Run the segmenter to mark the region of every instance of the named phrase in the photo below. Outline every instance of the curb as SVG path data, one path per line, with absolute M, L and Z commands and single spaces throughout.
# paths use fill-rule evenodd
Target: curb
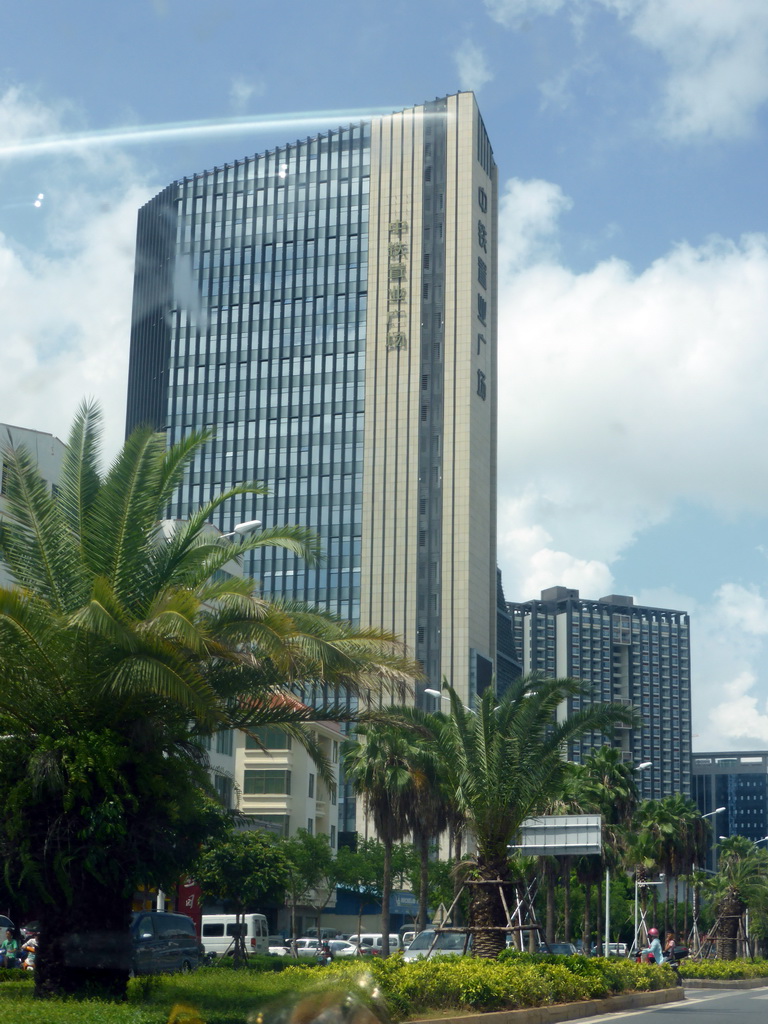
M 706 989 L 749 989 L 768 986 L 768 977 L 751 978 L 741 979 L 710 979 L 688 978 L 683 977 L 683 984 L 685 988 Z
M 637 1009 L 684 1000 L 685 996 L 681 987 L 644 992 L 631 992 L 599 999 L 479 1014 L 441 1017 L 439 1024 L 550 1024 L 613 1012 Z M 437 1020 L 428 1018 L 408 1022 L 408 1024 L 437 1024 Z

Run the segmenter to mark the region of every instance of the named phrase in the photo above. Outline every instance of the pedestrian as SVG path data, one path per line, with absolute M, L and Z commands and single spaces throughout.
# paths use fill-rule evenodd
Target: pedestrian
M 675 960 L 675 949 L 677 945 L 677 940 L 675 934 L 672 932 L 668 932 L 666 936 L 663 952 L 665 959 L 670 960 Z
M 34 970 L 37 948 L 38 944 L 37 933 L 32 932 L 28 937 L 22 948 L 27 954 L 23 964 L 24 969 L 32 971 Z
M 0 945 L 0 966 L 10 967 L 9 968 L 18 966 L 18 962 L 19 944 L 11 929 L 7 929 L 5 935 L 5 939 Z

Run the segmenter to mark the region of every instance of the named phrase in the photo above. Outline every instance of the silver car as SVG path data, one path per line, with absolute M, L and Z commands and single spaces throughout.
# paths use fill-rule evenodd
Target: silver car
M 437 941 L 435 941 L 435 929 L 425 929 L 417 935 L 403 955 L 404 961 L 412 961 L 426 957 L 430 957 L 438 955 L 463 955 L 467 938 L 466 933 L 460 932 L 442 932 L 437 935 Z M 471 946 L 471 936 L 467 948 L 467 951 Z

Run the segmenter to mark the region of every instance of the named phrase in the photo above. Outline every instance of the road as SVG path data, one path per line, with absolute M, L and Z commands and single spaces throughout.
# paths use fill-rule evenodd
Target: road
M 574 1020 L 569 1024 L 598 1024 L 602 1022 L 614 1024 L 630 1021 L 634 1024 L 764 1024 L 768 1019 L 768 987 L 749 990 L 715 990 L 687 989 L 685 1001 L 639 1010 L 607 1014 Z

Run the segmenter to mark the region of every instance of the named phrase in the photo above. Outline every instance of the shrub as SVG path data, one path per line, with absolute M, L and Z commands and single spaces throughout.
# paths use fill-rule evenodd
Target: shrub
M 686 959 L 680 962 L 680 975 L 687 978 L 720 979 L 732 979 L 762 977 L 768 977 L 768 960 L 734 960 L 730 961 L 716 960 L 696 960 Z

